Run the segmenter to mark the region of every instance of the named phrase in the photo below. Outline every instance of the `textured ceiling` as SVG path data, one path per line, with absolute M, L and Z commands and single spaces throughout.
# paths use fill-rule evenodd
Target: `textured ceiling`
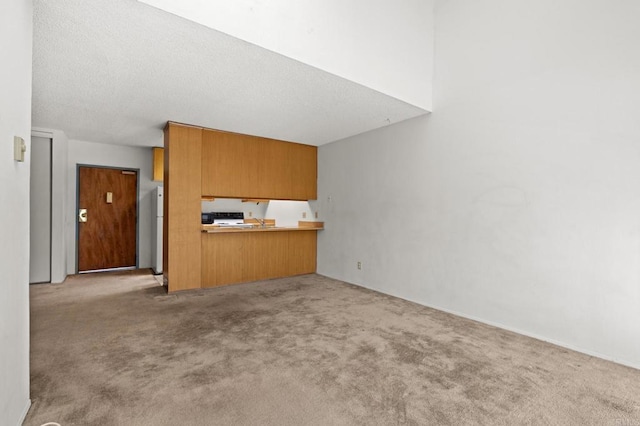
M 330 142 L 423 114 L 424 110 L 365 87 L 133 0 L 62 0 L 56 1 L 34 0 L 33 126 L 63 130 L 70 139 L 138 146 L 162 146 L 162 127 L 169 120 L 219 129 L 317 145 Z

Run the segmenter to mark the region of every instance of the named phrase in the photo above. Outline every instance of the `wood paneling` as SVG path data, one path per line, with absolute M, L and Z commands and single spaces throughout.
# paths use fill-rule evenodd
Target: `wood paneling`
M 310 273 L 316 272 L 316 231 L 246 232 L 212 234 L 202 233 L 202 279 L 203 287 L 209 287 Z
M 264 232 L 244 233 L 243 238 L 245 242 L 243 250 L 243 259 L 244 263 L 243 278 L 245 282 L 281 277 L 288 275 L 288 232 L 268 233 Z
M 290 194 L 291 199 L 308 200 L 313 200 L 317 199 L 317 147 L 299 144 L 290 144 L 288 148 L 289 178 L 291 183 Z
M 164 177 L 164 148 L 154 147 L 153 150 L 153 181 L 163 181 Z
M 79 167 L 79 209 L 87 209 L 87 221 L 78 225 L 78 271 L 87 271 L 101 269 L 136 266 L 137 226 L 137 172 L 133 171 L 98 167 Z M 107 199 L 107 193 L 112 193 L 111 202 Z
M 260 198 L 279 199 L 290 198 L 291 188 L 291 182 L 289 178 L 288 153 L 288 143 L 264 138 L 257 138 L 256 140 L 258 147 L 256 151 L 260 160 L 257 169 L 257 178 L 256 197 Z
M 201 287 L 201 243 L 200 239 L 201 195 L 201 172 L 202 128 L 168 123 L 165 129 L 165 174 L 164 185 L 165 189 L 164 230 L 165 239 L 164 250 L 164 272 L 170 292 Z
M 301 228 L 306 228 L 323 229 L 324 227 L 324 222 L 318 221 L 298 221 L 298 227 Z
M 218 197 L 262 199 L 293 199 L 300 200 L 317 199 L 317 147 L 252 136 L 205 129 L 203 133 L 202 154 L 202 195 Z
M 296 275 L 312 273 L 316 272 L 317 238 L 317 233 L 313 231 L 308 232 L 293 232 L 289 233 L 289 244 L 288 249 L 289 267 L 288 271 L 290 275 Z
M 238 283 L 244 281 L 243 270 L 244 261 L 243 256 L 244 239 L 232 234 L 219 235 L 220 239 L 207 238 L 207 234 L 202 234 L 202 287 L 212 287 L 224 284 Z
M 164 234 L 164 269 L 170 292 L 180 290 L 206 287 L 285 276 L 315 271 L 316 231 L 299 232 L 308 236 L 291 236 L 296 232 L 234 232 L 230 230 L 222 235 L 201 234 L 200 212 L 202 198 L 289 199 L 307 200 L 316 198 L 317 148 L 293 143 L 178 124 L 170 122 L 165 129 L 164 168 L 165 201 Z
M 254 137 L 212 130 L 203 130 L 202 155 L 202 195 L 219 197 L 240 198 L 259 198 L 257 194 L 259 154 L 257 142 Z

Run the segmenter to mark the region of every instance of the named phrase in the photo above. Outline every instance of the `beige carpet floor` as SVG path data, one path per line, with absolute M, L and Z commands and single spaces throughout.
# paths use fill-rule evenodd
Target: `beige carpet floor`
M 65 425 L 510 425 L 521 424 L 640 426 L 640 375 L 639 371 L 317 275 L 311 275 L 167 295 L 151 274 L 137 272 L 70 277 L 64 284 L 31 286 L 31 396 L 33 403 L 25 424 L 36 425 L 52 421 Z

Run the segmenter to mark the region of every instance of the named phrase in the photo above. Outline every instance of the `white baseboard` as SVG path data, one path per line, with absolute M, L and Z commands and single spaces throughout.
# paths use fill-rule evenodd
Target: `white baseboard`
M 26 403 L 25 407 L 21 416 L 20 417 L 19 421 L 17 424 L 17 426 L 21 426 L 24 422 L 31 406 L 31 399 L 28 399 Z
M 619 364 L 639 370 L 640 370 L 640 364 L 634 364 L 633 362 L 622 359 L 615 358 L 598 352 L 589 350 L 570 344 L 533 333 L 525 331 L 499 323 L 468 315 L 440 307 L 405 299 L 412 302 L 434 309 L 448 313 L 495 327 L 552 344 L 577 352 Z
M 563 342 L 525 331 L 499 323 L 476 317 L 438 306 L 414 300 L 408 298 L 369 287 L 362 284 L 348 283 L 390 296 L 394 297 L 447 313 L 502 329 L 539 340 L 574 351 L 636 369 L 640 371 L 640 364 L 628 360 L 616 358 L 600 353 L 582 348 Z M 328 276 L 330 278 L 345 282 L 347 281 Z

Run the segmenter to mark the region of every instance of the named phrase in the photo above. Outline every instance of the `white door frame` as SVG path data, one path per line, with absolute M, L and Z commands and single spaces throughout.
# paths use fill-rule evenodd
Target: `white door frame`
M 67 174 L 68 141 L 66 135 L 61 131 L 39 128 L 32 128 L 31 136 L 50 138 L 52 141 L 52 177 L 51 185 L 52 189 L 51 200 L 51 283 L 61 283 L 67 278 L 67 251 L 65 217 L 65 213 L 67 205 L 66 196 L 68 179 Z
M 51 201 L 52 189 L 52 139 L 48 137 L 41 137 L 32 135 L 31 145 L 30 178 L 30 246 L 29 269 L 29 284 L 51 283 L 51 262 L 52 258 L 51 229 L 52 223 L 51 219 L 52 205 Z

